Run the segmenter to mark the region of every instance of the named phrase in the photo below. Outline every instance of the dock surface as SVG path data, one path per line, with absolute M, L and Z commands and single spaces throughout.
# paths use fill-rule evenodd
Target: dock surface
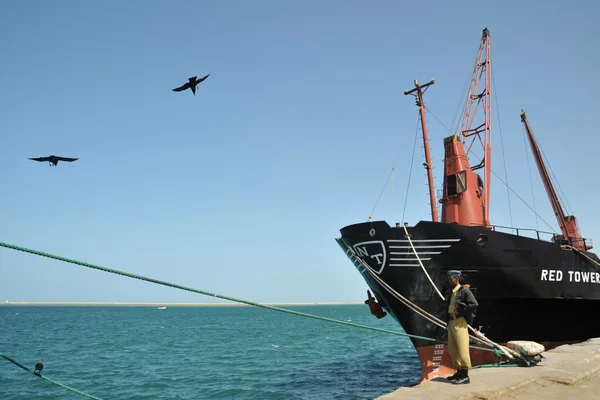
M 471 384 L 455 385 L 442 378 L 424 382 L 416 386 L 400 388 L 393 392 L 377 398 L 376 400 L 398 400 L 402 399 L 421 400 L 532 400 L 536 399 L 553 400 L 575 399 L 580 400 L 600 399 L 600 337 L 578 344 L 564 345 L 543 353 L 544 359 L 535 367 L 498 367 L 474 369 L 469 372 Z

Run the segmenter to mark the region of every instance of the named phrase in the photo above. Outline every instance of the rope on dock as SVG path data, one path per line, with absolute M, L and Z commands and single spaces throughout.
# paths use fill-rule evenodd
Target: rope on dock
M 26 367 L 17 361 L 8 356 L 4 355 L 5 354 L 0 353 L 0 357 L 5 359 L 15 365 L 34 375 L 55 385 L 76 393 L 91 399 L 98 400 L 103 400 L 99 398 L 68 386 L 52 379 L 44 375 L 34 373 L 34 371 Z

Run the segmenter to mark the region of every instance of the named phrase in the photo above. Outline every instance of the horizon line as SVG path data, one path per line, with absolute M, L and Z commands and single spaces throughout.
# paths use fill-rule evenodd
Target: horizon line
M 168 302 L 74 302 L 39 302 L 17 301 L 14 302 L 6 301 L 0 304 L 0 306 L 143 306 L 147 307 L 158 306 L 187 307 L 212 306 L 256 306 L 249 304 L 236 302 L 226 303 L 190 303 Z M 351 305 L 364 304 L 364 302 L 276 302 L 272 303 L 256 303 L 269 306 L 288 306 L 311 305 Z

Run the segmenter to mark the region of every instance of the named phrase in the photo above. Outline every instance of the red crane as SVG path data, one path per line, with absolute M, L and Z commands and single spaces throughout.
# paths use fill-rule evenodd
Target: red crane
M 524 125 L 535 160 L 542 180 L 562 233 L 562 235 L 554 235 L 553 241 L 563 244 L 564 243 L 569 244 L 578 250 L 585 251 L 592 249 L 593 247 L 591 243 L 586 243 L 585 239 L 581 236 L 576 219 L 573 215 L 566 216 L 563 207 L 551 181 L 550 176 L 543 161 L 541 152 L 532 131 L 524 111 L 521 109 L 521 119 Z
M 463 115 L 460 135 L 453 135 L 444 139 L 445 156 L 444 161 L 444 184 L 442 202 L 442 223 L 455 223 L 468 226 L 480 226 L 491 227 L 489 216 L 491 162 L 491 69 L 490 36 L 489 30 L 485 28 L 482 35 Z M 468 156 L 472 154 L 473 146 L 476 142 L 480 143 L 483 154 L 478 164 L 471 167 Z M 472 128 L 477 112 L 482 107 L 484 116 L 482 123 L 476 127 Z M 484 179 L 474 171 L 482 167 L 484 171 Z M 481 77 L 484 77 L 484 88 L 480 89 Z

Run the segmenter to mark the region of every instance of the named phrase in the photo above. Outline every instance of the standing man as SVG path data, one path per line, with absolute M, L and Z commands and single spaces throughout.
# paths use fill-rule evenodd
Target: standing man
M 456 384 L 466 384 L 470 383 L 470 379 L 468 375 L 468 371 L 471 367 L 469 344 L 469 335 L 467 325 L 471 325 L 475 316 L 478 303 L 471 291 L 460 283 L 463 277 L 461 271 L 451 269 L 448 273 L 448 280 L 452 289 L 446 296 L 446 302 L 448 306 L 449 321 L 447 326 L 448 332 L 448 348 L 454 367 L 457 371 L 454 375 L 446 378 Z

